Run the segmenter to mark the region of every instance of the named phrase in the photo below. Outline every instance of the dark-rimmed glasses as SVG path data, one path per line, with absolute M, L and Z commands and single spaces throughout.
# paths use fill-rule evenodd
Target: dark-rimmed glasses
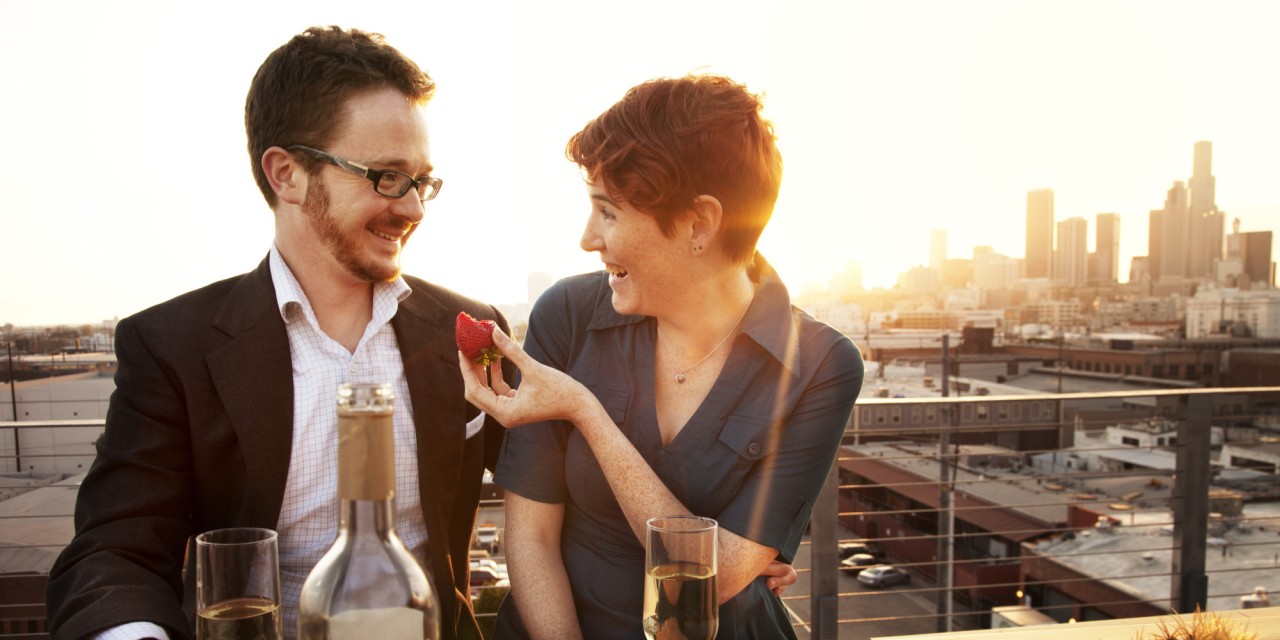
M 442 186 L 442 179 L 428 176 L 416 179 L 401 171 L 388 169 L 378 170 L 342 158 L 327 152 L 302 145 L 291 145 L 287 150 L 304 152 L 318 159 L 323 160 L 351 173 L 367 178 L 373 183 L 375 191 L 381 195 L 393 198 L 400 198 L 412 189 L 417 191 L 420 201 L 425 202 L 434 199 Z

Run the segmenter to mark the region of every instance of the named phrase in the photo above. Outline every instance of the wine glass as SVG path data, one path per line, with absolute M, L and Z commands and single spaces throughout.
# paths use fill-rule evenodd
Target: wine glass
M 278 562 L 277 533 L 271 529 L 251 528 L 230 528 L 209 531 L 196 536 L 196 560 L 197 640 L 279 640 L 282 636 L 281 596 Z
M 646 571 L 643 622 L 644 633 L 651 640 L 714 640 L 718 630 L 717 547 L 718 524 L 714 519 L 695 516 L 662 516 L 649 519 L 646 524 Z

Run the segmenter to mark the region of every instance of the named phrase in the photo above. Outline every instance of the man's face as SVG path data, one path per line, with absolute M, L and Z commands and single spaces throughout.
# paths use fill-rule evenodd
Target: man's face
M 398 199 L 378 194 L 369 179 L 327 163 L 309 178 L 302 210 L 307 215 L 310 239 L 323 245 L 321 260 L 337 274 L 363 282 L 389 281 L 399 276 L 401 250 L 424 216 L 423 205 L 414 189 Z M 347 101 L 344 128 L 324 151 L 374 169 L 394 169 L 416 177 L 428 176 L 431 169 L 426 126 L 422 111 L 394 89 L 383 89 L 355 96 Z

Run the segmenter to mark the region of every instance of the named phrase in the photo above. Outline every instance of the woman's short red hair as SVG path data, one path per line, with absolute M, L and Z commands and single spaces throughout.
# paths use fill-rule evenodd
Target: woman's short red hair
M 588 181 L 602 184 L 610 197 L 623 201 L 653 216 L 665 234 L 673 234 L 675 222 L 688 211 L 697 195 L 713 195 L 723 207 L 722 248 L 734 261 L 745 262 L 752 257 L 760 235 L 771 216 L 779 191 L 782 167 L 771 122 L 762 118 L 760 98 L 729 78 L 716 76 L 687 76 L 682 78 L 651 80 L 630 89 L 623 98 L 569 139 L 565 154 L 585 170 Z

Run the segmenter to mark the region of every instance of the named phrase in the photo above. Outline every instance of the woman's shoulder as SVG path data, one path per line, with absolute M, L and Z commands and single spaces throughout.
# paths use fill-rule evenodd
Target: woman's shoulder
M 860 370 L 862 366 L 862 359 L 860 350 L 849 336 L 810 315 L 802 309 L 793 305 L 792 314 L 801 352 L 818 356 L 822 359 L 841 361 L 849 366 L 855 366 Z
M 611 290 L 608 284 L 608 272 L 600 271 L 566 277 L 554 283 L 543 293 L 539 296 L 532 309 L 530 317 L 531 325 L 535 322 L 541 324 L 550 323 L 576 325 L 585 325 L 590 322 L 602 305 L 608 305 L 611 311 Z

